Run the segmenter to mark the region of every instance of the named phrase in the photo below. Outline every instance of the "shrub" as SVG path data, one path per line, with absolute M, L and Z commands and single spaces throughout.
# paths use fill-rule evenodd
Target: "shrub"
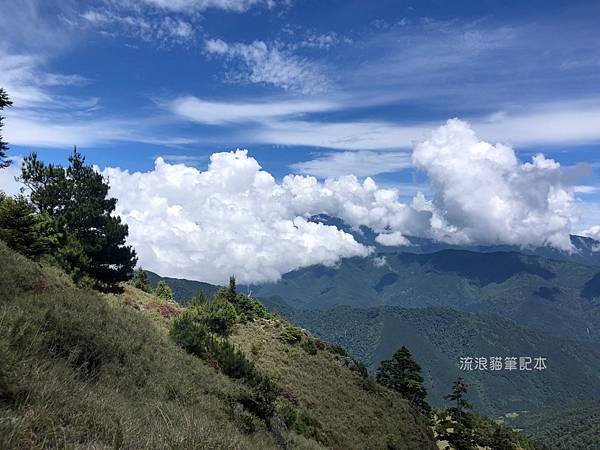
M 258 376 L 253 362 L 248 359 L 240 350 L 236 350 L 234 346 L 226 340 L 210 337 L 207 342 L 207 349 L 214 358 L 222 372 L 232 378 L 251 381 Z
M 11 248 L 25 256 L 36 259 L 49 252 L 52 244 L 55 243 L 56 235 L 52 236 L 48 231 L 54 231 L 48 229 L 47 225 L 51 223 L 46 215 L 35 214 L 35 209 L 25 198 L 21 196 L 13 198 L 7 197 L 0 190 L 0 240 L 2 240 Z
M 262 419 L 267 419 L 273 415 L 275 407 L 275 400 L 279 394 L 270 378 L 259 373 L 254 364 L 241 351 L 236 349 L 231 343 L 224 338 L 214 336 L 207 330 L 206 325 L 198 320 L 197 312 L 188 310 L 179 318 L 175 320 L 170 332 L 171 338 L 179 345 L 187 351 L 205 359 L 213 358 L 219 369 L 226 375 L 232 378 L 243 380 L 250 389 L 242 391 L 238 396 L 237 401 L 249 411 Z
M 279 339 L 286 343 L 290 344 L 294 344 L 300 342 L 302 337 L 302 331 L 300 328 L 290 325 L 285 325 L 282 331 L 280 332 Z
M 378 384 L 373 377 L 367 376 L 368 377 L 364 377 L 360 380 L 360 384 L 361 388 L 368 392 L 375 393 L 377 393 L 380 389 Z
M 320 422 L 315 418 L 310 415 L 307 411 L 302 411 L 298 416 L 295 424 L 295 428 L 298 433 L 310 439 L 315 439 L 323 444 L 327 445 L 327 439 L 322 430 L 322 426 Z
M 338 345 L 331 345 L 330 348 L 331 353 L 346 357 L 348 356 L 348 355 L 345 349 L 342 347 Z
M 251 394 L 240 400 L 242 405 L 258 417 L 263 419 L 267 419 L 274 415 L 275 407 L 275 402 L 278 396 L 278 392 L 275 386 L 269 377 L 256 374 L 252 381 L 249 383 L 251 387 L 249 393 Z
M 314 340 L 312 339 L 306 339 L 302 341 L 301 346 L 308 354 L 312 355 L 316 355 L 317 353 L 317 346 Z
M 255 320 L 259 318 L 264 318 L 268 316 L 268 312 L 264 305 L 259 301 L 251 298 L 245 294 L 237 294 L 236 301 L 234 304 L 236 310 L 242 321 L 246 321 Z
M 167 283 L 161 280 L 162 281 L 159 281 L 156 288 L 154 292 L 156 296 L 165 300 L 172 301 L 174 301 L 174 298 L 172 290 Z
M 202 322 L 210 331 L 224 336 L 228 334 L 237 319 L 237 315 L 235 307 L 227 301 L 222 299 L 217 299 L 205 303 L 195 309 L 197 313 L 198 320 Z
M 146 271 L 145 272 L 141 266 L 135 272 L 130 282 L 135 287 L 145 292 L 151 292 L 152 289 Z
M 288 428 L 290 429 L 295 425 L 298 415 L 294 407 L 288 402 L 284 400 L 276 409 L 277 413 L 282 419 Z
M 368 370 L 366 366 L 361 362 L 353 358 L 352 359 L 356 365 L 357 369 L 357 370 L 362 377 L 364 378 L 368 378 L 369 376 Z
M 200 307 L 209 301 L 209 299 L 205 293 L 201 290 L 199 290 L 190 300 L 188 306 L 197 308 Z
M 185 311 L 182 316 L 175 320 L 170 331 L 170 336 L 173 340 L 176 343 L 186 351 L 197 356 L 202 356 L 205 354 L 207 345 L 208 331 L 205 326 L 204 326 L 197 321 L 189 311 Z

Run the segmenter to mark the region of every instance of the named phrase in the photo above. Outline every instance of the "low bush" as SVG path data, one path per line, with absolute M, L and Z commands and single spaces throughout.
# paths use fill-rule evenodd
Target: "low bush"
M 346 357 L 348 355 L 345 349 L 342 347 L 338 345 L 331 345 L 329 348 L 331 352 L 331 353 Z
M 314 339 L 305 339 L 301 342 L 301 346 L 308 354 L 312 355 L 316 355 L 318 350 Z
M 295 344 L 301 341 L 302 335 L 302 329 L 291 325 L 285 325 L 281 332 L 280 331 L 279 339 L 285 343 L 291 344 Z
M 277 406 L 276 411 L 277 413 L 282 419 L 288 428 L 291 429 L 295 425 L 298 415 L 295 408 L 287 401 L 283 401 Z
M 174 322 L 170 334 L 174 341 L 187 351 L 202 358 L 214 361 L 220 370 L 230 378 L 243 380 L 249 389 L 242 390 L 236 401 L 253 414 L 262 419 L 267 419 L 273 415 L 275 407 L 275 401 L 279 394 L 271 379 L 259 373 L 253 362 L 246 357 L 242 351 L 236 349 L 226 338 L 215 336 L 209 332 L 204 322 L 198 320 L 197 311 L 189 310 Z
M 192 313 L 187 311 L 182 314 L 182 316 L 175 320 L 170 331 L 170 336 L 174 342 L 188 352 L 197 356 L 202 357 L 206 351 L 206 345 L 208 334 L 208 329 L 197 321 Z
M 214 299 L 202 304 L 198 307 L 192 308 L 196 313 L 197 320 L 205 325 L 209 331 L 225 336 L 229 334 L 237 319 L 237 313 L 235 307 L 228 301 L 221 299 Z
M 251 298 L 245 294 L 237 294 L 236 299 L 234 306 L 238 314 L 241 321 L 243 322 L 264 318 L 268 316 L 268 312 L 264 305 L 259 301 Z
M 267 419 L 271 417 L 275 410 L 275 402 L 278 396 L 278 392 L 275 386 L 269 377 L 263 375 L 255 374 L 255 376 L 249 383 L 251 389 L 246 392 L 250 393 L 244 398 L 240 399 L 240 403 L 247 409 L 261 419 Z

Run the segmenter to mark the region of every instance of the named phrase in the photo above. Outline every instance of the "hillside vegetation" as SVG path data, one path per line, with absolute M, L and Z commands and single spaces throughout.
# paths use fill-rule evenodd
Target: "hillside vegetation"
M 398 448 L 433 449 L 435 445 L 431 430 L 420 416 L 397 394 L 371 384 L 350 360 L 342 357 L 324 343 L 305 336 L 298 338 L 295 327 L 273 316 L 234 325 L 229 339 L 274 382 L 278 394 L 275 413 L 271 419 L 253 415 L 245 406 L 247 388 L 241 380 L 225 374 L 218 361 L 207 361 L 187 353 L 173 342 L 167 332 L 182 315 L 178 305 L 128 286 L 123 294 L 103 294 L 75 287 L 68 277 L 56 269 L 44 267 L 10 251 L 0 242 L 0 366 L 0 448 L 157 448 L 243 448 Z
M 558 405 L 577 399 L 583 400 L 600 397 L 600 351 L 596 344 L 576 342 L 545 335 L 522 327 L 509 320 L 498 317 L 462 312 L 446 308 L 411 309 L 392 307 L 361 309 L 341 307 L 326 311 L 295 310 L 271 303 L 271 308 L 280 311 L 296 323 L 310 330 L 325 340 L 343 346 L 351 355 L 364 362 L 372 371 L 402 345 L 408 346 L 424 369 L 424 376 L 429 394 L 428 400 L 434 405 L 441 405 L 448 386 L 459 374 L 465 377 L 471 388 L 471 400 L 477 412 L 495 415 L 522 410 L 537 409 L 542 405 Z M 541 355 L 547 358 L 549 369 L 539 372 L 520 372 L 460 371 L 458 365 L 460 356 L 488 356 L 514 356 Z
M 168 277 L 164 277 L 150 271 L 145 271 L 148 277 L 148 280 L 152 288 L 156 288 L 159 282 L 162 281 L 166 283 L 172 290 L 174 298 L 180 306 L 187 306 L 193 297 L 200 292 L 204 293 L 209 298 L 213 296 L 217 291 L 219 287 L 208 283 L 201 282 L 190 280 Z

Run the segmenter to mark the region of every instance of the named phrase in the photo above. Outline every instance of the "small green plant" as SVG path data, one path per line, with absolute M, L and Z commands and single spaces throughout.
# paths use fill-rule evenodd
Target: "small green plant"
M 201 322 L 211 331 L 224 336 L 228 335 L 231 329 L 237 320 L 237 315 L 235 307 L 228 301 L 221 299 L 213 299 L 195 308 L 197 319 Z
M 306 411 L 301 411 L 298 415 L 297 419 L 295 423 L 295 430 L 300 434 L 310 439 L 314 439 L 326 445 L 327 444 L 326 439 L 322 430 L 322 426 L 320 422 Z
M 330 348 L 331 353 L 346 357 L 348 355 L 345 349 L 342 347 L 338 345 L 331 345 Z
M 281 332 L 280 331 L 279 339 L 285 343 L 291 344 L 295 344 L 301 341 L 302 335 L 302 329 L 291 325 L 285 325 Z
M 309 339 L 305 339 L 301 342 L 301 346 L 308 354 L 312 355 L 316 355 L 318 350 L 314 339 L 313 339 L 307 338 Z
M 198 322 L 190 311 L 185 311 L 182 316 L 175 320 L 170 331 L 170 336 L 173 340 L 176 343 L 186 351 L 197 356 L 203 356 L 206 351 L 206 344 L 208 336 L 208 331 L 205 326 Z
M 295 425 L 298 415 L 294 407 L 287 401 L 283 401 L 277 406 L 276 411 L 277 413 L 282 419 L 288 428 L 291 429 Z
M 268 312 L 264 305 L 259 301 L 251 298 L 245 294 L 237 294 L 236 300 L 234 305 L 239 316 L 241 321 L 245 322 L 267 317 L 268 316 Z
M 170 301 L 174 301 L 174 298 L 172 290 L 167 283 L 161 280 L 162 281 L 159 281 L 155 290 L 154 293 L 157 297 Z
M 191 298 L 188 306 L 193 308 L 197 308 L 200 307 L 208 302 L 209 300 L 208 296 L 206 295 L 204 291 L 200 290 Z
M 151 292 L 152 290 L 148 277 L 147 273 L 146 273 L 141 266 L 135 272 L 130 282 L 135 287 L 145 292 Z

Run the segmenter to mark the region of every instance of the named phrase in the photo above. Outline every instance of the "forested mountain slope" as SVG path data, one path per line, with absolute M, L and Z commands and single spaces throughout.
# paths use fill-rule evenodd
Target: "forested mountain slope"
M 430 254 L 416 254 L 406 253 L 384 254 L 368 258 L 347 258 L 335 267 L 313 266 L 288 273 L 278 282 L 254 287 L 254 294 L 264 298 L 279 296 L 291 306 L 300 309 L 326 309 L 340 304 L 363 308 L 376 306 L 391 305 L 413 308 L 440 306 L 474 312 L 491 313 L 514 320 L 523 325 L 558 336 L 583 340 L 600 341 L 600 270 L 595 267 L 515 253 L 498 252 L 492 253 L 481 253 L 459 250 L 445 250 Z
M 340 307 L 329 310 L 293 310 L 273 299 L 266 304 L 327 341 L 343 346 L 353 356 L 362 361 L 373 371 L 378 367 L 380 360 L 389 358 L 401 345 L 407 346 L 422 366 L 430 401 L 435 405 L 443 405 L 450 383 L 460 374 L 470 383 L 470 398 L 476 411 L 494 416 L 516 411 L 538 409 L 544 406 L 560 405 L 566 402 L 600 397 L 600 350 L 596 343 L 584 343 L 550 336 L 522 327 L 510 320 L 492 316 L 462 312 L 446 308 L 433 307 L 421 309 L 408 309 L 396 307 L 386 307 L 363 309 Z M 466 371 L 459 368 L 460 357 L 509 357 L 514 356 L 547 357 L 547 369 L 540 371 Z
M 520 414 L 515 418 L 507 421 L 509 425 L 523 430 L 528 435 L 549 447 L 564 450 L 585 450 L 597 448 L 600 442 L 600 401 L 596 400 L 569 404 L 562 407 L 545 408 Z

